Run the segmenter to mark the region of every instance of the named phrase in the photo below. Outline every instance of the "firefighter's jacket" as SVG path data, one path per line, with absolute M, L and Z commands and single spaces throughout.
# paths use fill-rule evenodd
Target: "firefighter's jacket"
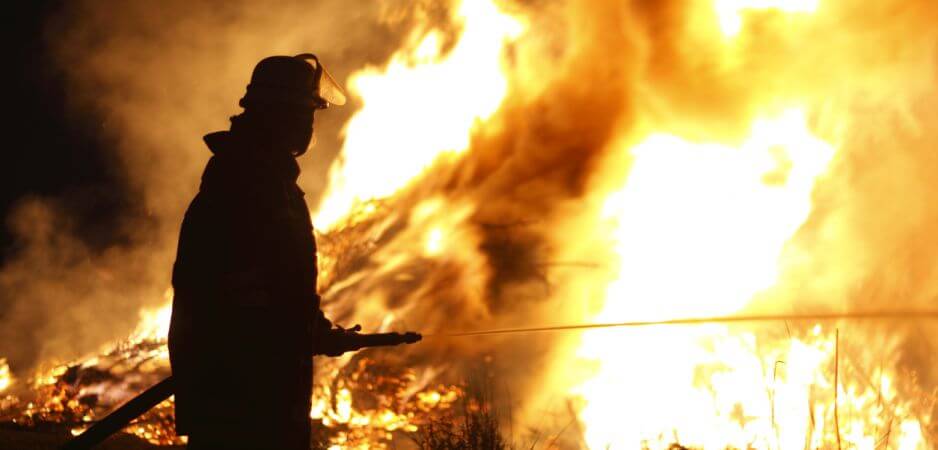
M 316 249 L 309 212 L 296 181 L 300 168 L 290 155 L 276 156 L 252 145 L 231 131 L 208 134 L 204 140 L 214 154 L 203 173 L 200 190 L 185 213 L 173 275 L 174 298 L 169 340 L 170 357 L 176 385 L 176 431 L 184 435 L 204 427 L 265 429 L 274 434 L 308 435 L 312 374 L 312 355 L 315 342 L 331 325 L 321 314 L 316 286 Z

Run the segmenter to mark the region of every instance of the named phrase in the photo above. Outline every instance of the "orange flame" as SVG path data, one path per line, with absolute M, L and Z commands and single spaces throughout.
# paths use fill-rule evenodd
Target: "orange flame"
M 2 393 L 9 388 L 13 381 L 13 380 L 6 358 L 0 358 L 0 393 Z
M 500 52 L 505 43 L 522 32 L 522 25 L 507 15 L 501 14 L 495 3 L 488 1 L 464 1 L 456 7 L 454 21 L 463 27 L 458 42 L 444 53 L 443 38 L 439 30 L 415 30 L 410 44 L 396 53 L 385 69 L 369 68 L 353 74 L 350 81 L 350 91 L 363 100 L 364 105 L 348 122 L 343 132 L 346 137 L 342 153 L 331 171 L 329 192 L 313 221 L 320 230 L 327 230 L 355 207 L 371 199 L 388 197 L 426 170 L 439 158 L 453 158 L 466 151 L 473 128 L 496 111 L 507 92 L 508 84 L 501 70 Z
M 792 108 L 775 117 L 755 121 L 748 139 L 738 149 L 716 144 L 694 144 L 670 135 L 652 135 L 629 151 L 635 157 L 625 187 L 609 197 L 604 210 L 617 224 L 616 247 L 620 260 L 619 278 L 608 287 L 606 304 L 595 320 L 601 322 L 729 315 L 743 308 L 755 294 L 776 284 L 783 247 L 811 212 L 811 194 L 815 179 L 823 174 L 834 153 L 834 148 L 808 131 L 804 111 Z M 588 402 L 582 414 L 589 446 L 666 447 L 679 435 L 681 443 L 710 448 L 774 445 L 770 412 L 766 407 L 759 363 L 767 362 L 755 351 L 756 337 L 750 334 L 734 334 L 725 326 L 714 325 L 702 327 L 645 329 L 625 332 L 591 331 L 585 335 L 580 355 L 599 360 L 597 375 L 574 390 Z M 829 352 L 794 342 L 792 352 L 774 356 L 777 360 L 794 361 L 787 369 L 792 375 L 795 363 L 808 366 L 794 377 L 812 377 L 819 364 L 828 360 Z M 725 365 L 725 371 L 702 383 L 700 369 L 711 364 Z M 803 440 L 803 427 L 784 427 L 785 432 Z M 810 396 L 808 390 L 797 393 L 804 402 Z M 799 381 L 794 384 L 809 390 L 810 385 Z M 808 414 L 807 406 L 798 413 Z

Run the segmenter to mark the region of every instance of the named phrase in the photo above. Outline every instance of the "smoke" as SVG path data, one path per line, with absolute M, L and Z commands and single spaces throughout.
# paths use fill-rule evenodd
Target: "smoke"
M 157 306 L 165 301 L 179 224 L 186 206 L 197 190 L 200 175 L 209 154 L 200 140 L 205 133 L 228 128 L 228 118 L 241 110 L 237 105 L 255 63 L 267 55 L 315 52 L 341 81 L 354 69 L 384 62 L 418 19 L 433 21 L 443 9 L 390 1 L 376 7 L 373 2 L 336 0 L 319 2 L 200 2 L 170 1 L 157 6 L 114 1 L 68 2 L 46 25 L 48 45 L 67 75 L 70 106 L 76 115 L 97 115 L 102 134 L 113 142 L 120 173 L 135 204 L 122 213 L 114 235 L 102 237 L 104 244 L 84 241 L 75 230 L 67 199 L 29 199 L 9 219 L 23 251 L 1 270 L 0 281 L 4 307 L 0 351 L 20 374 L 28 374 L 34 364 L 68 360 L 97 350 L 106 343 L 127 335 L 138 322 L 140 308 Z M 318 115 L 317 147 L 300 161 L 304 169 L 300 182 L 314 202 L 325 188 L 327 170 L 341 145 L 338 131 L 357 106 L 353 104 Z
M 0 332 L 0 350 L 19 368 L 27 369 L 36 363 L 74 355 L 74 349 L 93 350 L 109 339 L 121 337 L 119 327 L 108 328 L 89 325 L 132 320 L 143 303 L 137 299 L 152 295 L 148 288 L 159 278 L 146 263 L 149 258 L 140 254 L 143 250 L 110 249 L 99 252 L 73 237 L 72 220 L 63 216 L 54 203 L 32 199 L 23 202 L 10 224 L 24 247 L 18 258 L 5 266 L 0 278 L 6 308 L 3 315 L 4 326 Z

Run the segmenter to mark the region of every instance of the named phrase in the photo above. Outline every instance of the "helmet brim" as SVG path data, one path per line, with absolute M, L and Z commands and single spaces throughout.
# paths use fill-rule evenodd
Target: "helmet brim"
M 314 64 L 314 69 L 320 72 L 320 78 L 318 81 L 318 97 L 329 105 L 343 106 L 347 101 L 347 95 L 340 85 L 332 76 L 321 62 L 317 56 L 311 53 L 297 54 L 293 57 L 310 62 Z
M 319 85 L 319 96 L 324 100 L 330 104 L 338 106 L 346 105 L 347 97 L 345 92 L 326 69 L 325 66 L 322 66 L 322 73 Z

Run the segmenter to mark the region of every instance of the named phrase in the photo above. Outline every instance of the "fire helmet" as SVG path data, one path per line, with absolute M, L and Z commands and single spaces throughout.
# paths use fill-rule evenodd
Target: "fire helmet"
M 255 66 L 246 93 L 239 103 L 243 107 L 247 108 L 253 105 L 284 105 L 305 106 L 317 109 L 324 109 L 331 105 L 343 105 L 346 101 L 345 93 L 315 55 L 308 53 L 292 56 L 272 56 L 263 59 Z

